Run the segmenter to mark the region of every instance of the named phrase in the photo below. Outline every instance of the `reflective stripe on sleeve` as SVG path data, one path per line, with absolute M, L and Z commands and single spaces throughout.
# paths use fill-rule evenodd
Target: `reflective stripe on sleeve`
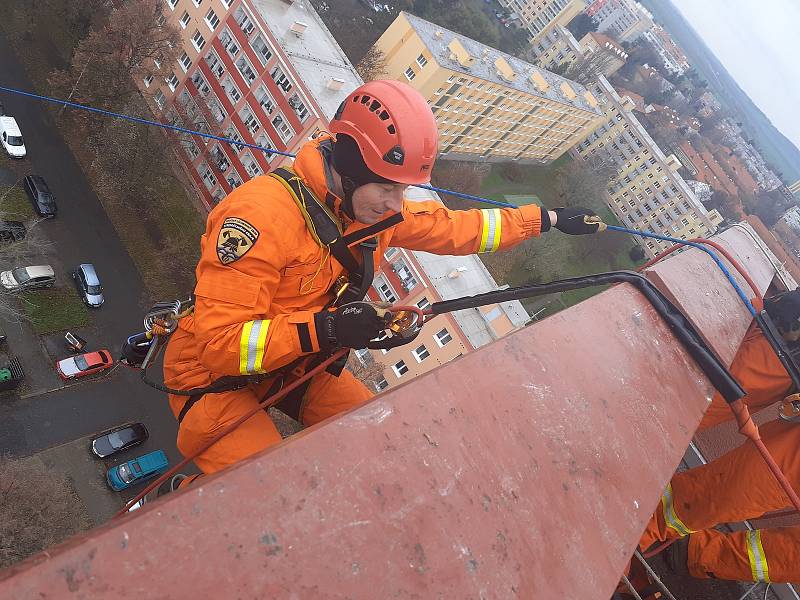
M 501 239 L 501 221 L 502 221 L 500 209 L 481 209 L 482 217 L 482 230 L 481 239 L 478 251 L 479 253 L 490 252 L 495 252 L 499 247 Z
M 760 530 L 749 530 L 746 535 L 748 556 L 751 568 L 752 577 L 754 582 L 759 582 L 770 583 L 768 564 L 766 555 L 763 548 Z
M 256 320 L 246 322 L 243 327 L 240 342 L 240 373 L 243 375 L 266 372 L 261 367 L 264 356 L 266 339 L 270 323 L 270 320 Z
M 662 501 L 663 514 L 666 525 L 678 533 L 682 537 L 695 532 L 687 527 L 677 515 L 674 508 L 673 501 L 673 494 L 670 482 L 667 486 L 662 496 L 661 503 Z

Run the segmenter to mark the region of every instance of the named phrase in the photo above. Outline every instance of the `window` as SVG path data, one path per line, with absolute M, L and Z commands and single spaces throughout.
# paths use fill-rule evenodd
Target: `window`
M 255 97 L 259 104 L 262 108 L 266 114 L 271 115 L 275 109 L 275 101 L 269 93 L 264 85 L 261 85 L 255 93 Z
M 255 136 L 255 135 L 261 127 L 260 123 L 252 111 L 247 105 L 239 112 L 240 116 L 246 127 L 251 134 Z
M 305 122 L 308 117 L 309 112 L 307 108 L 296 92 L 288 99 L 288 103 L 294 111 L 301 123 Z
M 418 283 L 412 271 L 402 258 L 392 265 L 392 269 L 396 272 L 406 292 L 414 288 Z
M 221 0 L 226 9 L 230 8 L 230 7 L 233 2 L 233 0 Z
M 220 42 L 225 49 L 232 58 L 236 58 L 240 50 L 239 46 L 229 30 L 226 29 L 220 34 L 219 38 Z
M 236 60 L 235 65 L 244 79 L 247 85 L 250 86 L 255 80 L 257 76 L 255 72 L 249 62 L 243 54 Z
M 220 102 L 214 95 L 207 98 L 206 103 L 211 113 L 214 118 L 218 123 L 222 123 L 227 117 L 227 115 Z
M 417 362 L 421 362 L 429 356 L 431 355 L 424 344 L 411 351 Z
M 446 328 L 444 328 L 438 332 L 434 336 L 435 340 L 440 347 L 442 347 L 448 343 L 453 339 L 450 334 Z
M 425 67 L 428 61 L 427 60 L 422 53 L 417 57 L 416 62 L 418 66 L 422 68 Z
M 166 98 L 164 94 L 161 90 L 158 90 L 154 96 L 154 100 L 159 109 L 163 109 L 166 103 Z
M 216 177 L 211 169 L 207 163 L 202 163 L 198 168 L 199 173 L 209 191 L 210 191 L 217 186 L 217 181 Z
M 205 97 L 211 92 L 210 86 L 208 84 L 200 71 L 196 70 L 192 77 L 192 81 L 200 94 Z
M 169 77 L 165 79 L 170 90 L 174 92 L 179 84 L 179 79 L 173 71 Z
M 199 7 L 202 2 L 202 0 L 192 0 L 195 7 Z
M 284 73 L 280 67 L 276 65 L 271 72 L 271 76 L 274 82 L 286 93 L 287 93 L 292 89 L 293 85 L 291 81 Z
M 219 17 L 214 13 L 213 9 L 209 9 L 205 17 L 205 21 L 211 31 L 213 31 L 219 25 L 220 21 Z
M 211 151 L 211 155 L 213 159 L 219 170 L 223 172 L 227 171 L 230 167 L 230 163 L 227 156 L 220 146 L 216 145 Z
M 240 6 L 235 13 L 234 18 L 237 23 L 243 32 L 248 36 L 254 31 L 254 25 L 252 20 L 246 11 Z
M 191 19 L 190 14 L 186 11 L 184 11 L 180 19 L 179 23 L 181 27 L 181 28 L 186 29 Z
M 186 52 L 183 52 L 179 60 L 180 66 L 184 72 L 188 72 L 188 71 L 192 64 L 192 60 L 191 59 Z
M 288 143 L 294 136 L 294 132 L 287 122 L 282 114 L 278 113 L 272 120 L 272 124 L 273 126 L 284 143 Z
M 191 160 L 195 160 L 199 156 L 200 152 L 199 148 L 197 146 L 193 140 L 189 138 L 190 139 L 182 139 L 181 144 L 184 149 L 189 156 Z
M 255 139 L 255 144 L 263 148 L 270 149 L 274 149 L 274 146 L 266 135 L 262 133 L 259 137 Z M 264 152 L 262 151 L 267 161 L 270 162 L 275 156 L 275 154 L 270 152 Z
M 408 67 L 405 71 L 404 74 L 408 81 L 412 81 L 415 77 L 416 75 L 412 67 Z
M 236 187 L 240 186 L 243 182 L 236 170 L 232 170 L 226 177 L 226 180 L 231 187 L 235 189 Z
M 205 59 L 210 69 L 215 76 L 219 79 L 223 77 L 226 72 L 225 68 L 222 62 L 215 52 L 211 51 L 206 55 Z
M 387 388 L 389 384 L 388 383 L 386 379 L 382 377 L 380 380 L 375 383 L 376 392 L 377 391 L 379 392 Z
M 382 276 L 378 276 L 375 280 L 373 285 L 376 290 L 384 301 L 392 303 L 396 302 L 398 298 L 397 297 L 389 285 Z
M 402 377 L 404 374 L 408 372 L 408 368 L 404 361 L 400 360 L 392 366 L 393 371 L 398 378 Z
M 231 103 L 235 105 L 240 101 L 242 97 L 241 93 L 235 84 L 230 76 L 227 76 L 221 84 L 221 86 L 224 90 Z
M 202 50 L 206 43 L 202 35 L 199 30 L 196 30 L 192 38 L 192 43 L 198 52 Z
M 260 166 L 252 155 L 249 151 L 244 154 L 241 161 L 246 170 L 251 177 L 255 177 L 261 175 L 263 172 Z
M 150 73 L 148 76 L 144 78 L 143 82 L 145 86 L 149 88 L 152 84 L 154 80 L 154 76 Z
M 396 255 L 399 250 L 398 249 L 393 247 L 389 247 L 384 254 L 385 259 L 389 260 Z
M 251 45 L 255 51 L 264 66 L 272 56 L 272 50 L 261 35 L 262 34 L 258 34 L 251 43 Z
M 231 124 L 226 132 L 226 137 L 233 140 L 237 142 L 243 143 L 243 139 L 241 135 L 234 125 Z M 235 144 L 231 144 L 237 152 L 244 147 Z
M 168 5 L 171 10 L 174 10 L 179 0 L 167 0 L 167 3 Z
M 427 297 L 422 297 L 416 304 L 416 305 L 419 309 L 424 310 L 428 308 L 431 305 Z

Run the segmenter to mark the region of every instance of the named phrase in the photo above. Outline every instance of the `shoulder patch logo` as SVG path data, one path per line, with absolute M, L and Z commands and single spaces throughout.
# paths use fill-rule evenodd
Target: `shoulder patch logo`
M 224 221 L 218 235 L 217 246 L 217 254 L 221 263 L 225 265 L 229 264 L 243 257 L 255 244 L 260 234 L 260 232 L 248 222 L 238 217 L 228 217 Z

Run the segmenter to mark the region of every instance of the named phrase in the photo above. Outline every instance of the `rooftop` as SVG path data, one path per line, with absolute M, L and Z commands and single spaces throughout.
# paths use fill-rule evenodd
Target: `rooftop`
M 622 58 L 627 58 L 628 54 L 618 42 L 606 34 L 601 32 L 588 32 L 585 37 L 593 37 L 600 47 L 610 48 Z
M 252 4 L 259 12 L 272 33 L 288 56 L 306 88 L 323 110 L 324 119 L 330 119 L 349 92 L 361 84 L 362 80 L 330 32 L 307 0 L 296 0 L 290 3 L 279 0 L 252 0 Z M 338 90 L 328 87 L 333 78 L 341 82 Z
M 540 68 L 536 66 L 406 12 L 402 12 L 428 49 L 439 64 L 453 71 L 464 73 L 480 79 L 531 95 L 574 107 L 591 112 L 599 116 L 603 114 L 598 105 L 594 107 L 586 97 L 594 99 L 584 86 Z M 448 47 L 455 38 L 474 59 L 470 67 L 465 67 L 457 60 L 451 60 L 451 49 Z M 496 65 L 497 60 L 504 60 L 517 76 L 512 81 L 499 77 Z M 549 85 L 547 91 L 542 91 L 531 79 L 532 74 L 539 74 Z M 575 97 L 571 98 L 561 92 L 561 86 L 566 83 L 576 93 Z

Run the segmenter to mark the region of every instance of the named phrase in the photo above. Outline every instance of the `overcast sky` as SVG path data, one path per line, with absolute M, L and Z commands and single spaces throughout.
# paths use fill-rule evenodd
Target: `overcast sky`
M 800 148 L 800 62 L 797 57 L 800 17 L 800 2 L 796 0 L 672 0 L 743 89 L 779 130 Z

